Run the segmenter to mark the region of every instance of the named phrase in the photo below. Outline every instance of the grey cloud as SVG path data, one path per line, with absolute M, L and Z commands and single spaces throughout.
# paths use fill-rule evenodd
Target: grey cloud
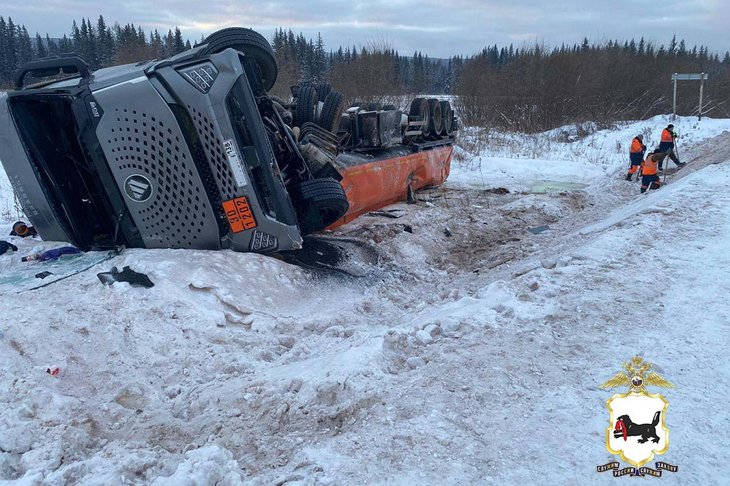
M 401 0 L 376 0 L 347 2 L 331 0 L 258 2 L 223 0 L 157 0 L 153 2 L 133 0 L 110 0 L 102 3 L 92 0 L 6 0 L 0 14 L 26 25 L 30 32 L 58 36 L 69 32 L 72 20 L 89 16 L 94 23 L 100 13 L 110 22 L 132 22 L 148 30 L 156 28 L 162 31 L 179 26 L 192 41 L 223 27 L 237 25 L 251 27 L 270 37 L 276 28 L 281 27 L 313 37 L 320 31 L 328 49 L 385 42 L 396 50 L 409 55 L 417 49 L 433 57 L 445 57 L 456 54 L 469 55 L 477 52 L 485 46 L 542 42 L 551 45 L 579 43 L 584 36 L 595 42 L 644 37 L 657 43 L 667 43 L 675 32 L 678 38 L 685 38 L 688 45 L 704 44 L 720 54 L 729 48 L 724 24 L 730 16 L 729 2 L 721 0 L 651 0 L 620 0 L 596 2 L 583 0 L 536 1 L 532 0 L 423 0 L 417 2 Z

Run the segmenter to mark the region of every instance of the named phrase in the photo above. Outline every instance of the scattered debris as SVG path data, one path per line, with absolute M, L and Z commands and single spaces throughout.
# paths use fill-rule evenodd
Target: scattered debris
M 7 251 L 12 250 L 13 252 L 18 251 L 18 248 L 14 245 L 5 241 L 0 241 L 0 255 L 5 254 Z
M 60 371 L 60 367 L 56 366 L 52 367 L 47 368 L 46 372 L 52 376 L 54 377 L 58 376 L 61 370 Z
M 388 210 L 374 211 L 367 213 L 370 216 L 381 216 L 394 219 L 397 219 L 403 216 L 404 212 L 399 209 L 391 209 L 393 210 Z
M 116 267 L 112 267 L 111 271 L 98 273 L 97 276 L 104 285 L 111 285 L 115 282 L 127 282 L 134 287 L 141 287 L 150 288 L 154 286 L 154 284 L 146 274 L 141 273 L 131 270 L 129 266 L 125 266 L 121 272 Z
M 484 192 L 494 194 L 500 195 L 509 194 L 510 192 L 508 189 L 501 187 L 497 188 L 490 188 L 485 190 Z
M 53 273 L 48 271 L 45 271 L 35 274 L 35 278 L 38 278 L 43 279 L 51 275 L 53 275 Z
M 403 229 L 404 231 L 412 234 L 413 233 L 413 229 L 411 225 L 405 224 Z
M 446 237 L 451 237 L 452 235 L 452 234 L 448 227 L 446 227 L 443 232 Z

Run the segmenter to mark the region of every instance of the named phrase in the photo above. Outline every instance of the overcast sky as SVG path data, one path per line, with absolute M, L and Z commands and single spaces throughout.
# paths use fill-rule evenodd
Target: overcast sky
M 395 0 L 341 1 L 330 0 L 288 1 L 209 0 L 2 0 L 0 16 L 13 18 L 14 22 L 24 24 L 33 36 L 36 32 L 56 38 L 69 33 L 72 20 L 87 17 L 95 23 L 100 13 L 108 23 L 133 23 L 149 31 L 156 28 L 164 32 L 176 26 L 194 43 L 200 36 L 228 26 L 252 27 L 270 39 L 278 26 L 315 38 L 320 31 L 327 50 L 347 45 L 385 44 L 408 56 L 418 50 L 432 57 L 448 57 L 455 54 L 472 55 L 486 46 L 544 42 L 549 46 L 578 43 L 585 37 L 593 42 L 644 37 L 657 43 L 667 43 L 674 33 L 689 45 L 708 45 L 711 51 L 722 54 L 730 48 L 730 0 L 565 0 L 547 1 L 519 0 Z

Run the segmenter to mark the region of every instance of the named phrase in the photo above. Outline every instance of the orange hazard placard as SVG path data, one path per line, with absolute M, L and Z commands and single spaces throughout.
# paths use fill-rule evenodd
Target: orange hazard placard
M 257 225 L 249 204 L 246 197 L 239 197 L 234 199 L 225 201 L 223 203 L 223 208 L 233 233 L 237 233 L 242 231 L 251 229 L 256 227 Z

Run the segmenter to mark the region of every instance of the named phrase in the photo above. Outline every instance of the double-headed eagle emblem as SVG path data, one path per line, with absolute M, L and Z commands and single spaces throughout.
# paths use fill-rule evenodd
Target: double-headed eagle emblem
M 599 387 L 604 389 L 628 386 L 630 392 L 639 393 L 644 393 L 647 386 L 654 386 L 666 388 L 672 388 L 675 386 L 653 371 L 649 371 L 653 368 L 653 364 L 645 361 L 638 355 L 633 357 L 630 361 L 623 364 L 624 371 L 620 372 L 604 383 Z

